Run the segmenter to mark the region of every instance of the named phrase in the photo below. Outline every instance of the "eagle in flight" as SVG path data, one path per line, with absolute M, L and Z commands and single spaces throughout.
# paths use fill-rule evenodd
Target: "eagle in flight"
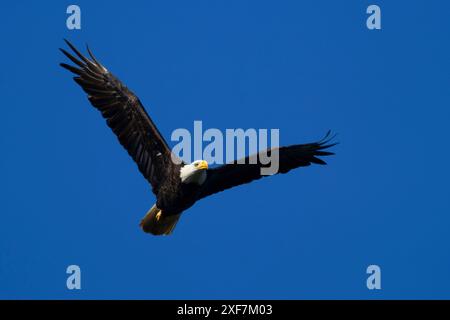
M 87 94 L 89 100 L 94 107 L 99 110 L 109 126 L 117 137 L 119 141 L 136 163 L 141 173 L 149 182 L 156 197 L 156 202 L 143 218 L 140 224 L 143 231 L 156 235 L 167 235 L 172 233 L 180 217 L 181 213 L 192 206 L 196 202 L 201 199 L 224 190 L 262 178 L 261 169 L 266 166 L 259 159 L 258 154 L 214 168 L 208 168 L 208 163 L 203 160 L 198 160 L 191 163 L 177 162 L 172 159 L 177 159 L 144 108 L 138 97 L 100 63 L 96 59 L 87 46 L 90 59 L 81 54 L 71 43 L 64 40 L 78 58 L 63 49 L 60 49 L 65 56 L 73 62 L 76 66 L 60 63 L 61 66 L 75 74 L 74 80 Z M 334 137 L 328 132 L 326 136 L 318 142 L 281 147 L 277 148 L 279 165 L 278 173 L 286 173 L 295 168 L 308 166 L 313 163 L 322 165 L 326 164 L 320 157 L 334 154 L 324 150 L 335 145 L 331 141 Z M 256 155 L 256 161 L 249 160 Z M 275 149 L 269 149 L 268 154 Z

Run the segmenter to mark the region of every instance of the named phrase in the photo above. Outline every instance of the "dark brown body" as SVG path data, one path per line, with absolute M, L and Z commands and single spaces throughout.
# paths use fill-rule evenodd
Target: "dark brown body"
M 169 168 L 174 172 L 167 174 L 168 179 L 162 181 L 157 197 L 156 205 L 162 212 L 163 216 L 177 215 L 189 208 L 197 201 L 197 195 L 200 190 L 200 186 L 193 183 L 190 184 L 182 183 L 180 176 L 180 170 L 183 165 L 176 165 Z

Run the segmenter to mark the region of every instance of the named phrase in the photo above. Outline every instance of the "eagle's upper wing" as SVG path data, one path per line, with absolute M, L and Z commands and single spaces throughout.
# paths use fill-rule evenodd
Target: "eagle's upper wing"
M 109 126 L 113 131 L 122 145 L 137 164 L 140 171 L 152 186 L 153 191 L 156 195 L 164 178 L 164 174 L 169 171 L 167 167 L 172 165 L 171 152 L 166 142 L 136 96 L 111 73 L 97 61 L 88 48 L 91 59 L 85 57 L 70 43 L 65 40 L 68 45 L 80 59 L 78 59 L 63 49 L 60 49 L 77 67 L 61 63 L 61 66 L 77 75 L 73 78 L 88 95 L 89 100 L 93 106 L 99 110 Z
M 258 155 L 255 155 L 245 158 L 245 162 L 242 160 L 207 170 L 207 179 L 203 184 L 198 197 L 200 199 L 224 190 L 259 179 L 265 176 L 261 174 L 261 169 L 268 166 L 262 164 Z M 330 135 L 329 131 L 326 136 L 321 140 L 315 143 L 295 145 L 278 148 L 279 154 L 279 168 L 277 173 L 286 173 L 292 169 L 299 167 L 308 166 L 312 163 L 324 165 L 326 163 L 317 156 L 324 156 L 333 155 L 333 152 L 322 151 L 337 144 L 329 142 L 335 137 Z M 251 164 L 249 160 L 253 157 L 256 163 Z M 267 152 L 270 157 L 272 149 Z

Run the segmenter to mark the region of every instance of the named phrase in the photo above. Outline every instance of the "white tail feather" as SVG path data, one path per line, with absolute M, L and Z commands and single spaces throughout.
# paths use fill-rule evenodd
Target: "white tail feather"
M 159 208 L 157 208 L 155 203 L 147 213 L 141 221 L 140 225 L 144 232 L 153 234 L 154 235 L 168 235 L 172 233 L 179 219 L 181 214 L 165 216 Z

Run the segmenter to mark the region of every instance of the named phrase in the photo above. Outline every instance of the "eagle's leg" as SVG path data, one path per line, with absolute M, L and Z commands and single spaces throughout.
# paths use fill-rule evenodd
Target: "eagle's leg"
M 177 223 L 181 214 L 175 215 L 171 215 L 165 216 L 162 210 L 158 208 L 155 203 L 147 213 L 141 221 L 140 225 L 144 232 L 150 233 L 156 235 L 167 235 L 171 234 Z

